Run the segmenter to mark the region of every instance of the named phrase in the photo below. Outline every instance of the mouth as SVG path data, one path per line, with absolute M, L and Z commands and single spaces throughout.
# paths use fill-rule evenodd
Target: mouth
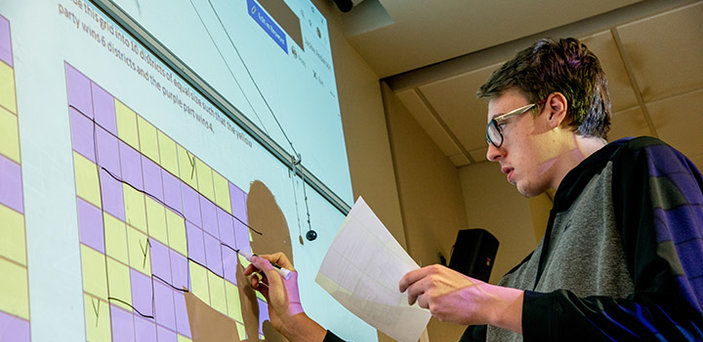
M 502 167 L 500 171 L 507 175 L 507 178 L 508 182 L 512 182 L 512 177 L 514 172 L 514 168 L 508 167 Z

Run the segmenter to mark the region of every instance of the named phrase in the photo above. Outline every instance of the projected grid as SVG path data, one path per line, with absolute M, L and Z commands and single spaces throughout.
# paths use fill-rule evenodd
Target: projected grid
M 87 340 L 114 341 L 188 341 L 192 338 L 183 290 L 187 289 L 216 310 L 235 320 L 241 341 L 246 339 L 236 278 L 237 255 L 233 249 L 250 250 L 251 234 L 247 226 L 246 203 L 247 194 L 131 109 L 70 65 L 65 64 L 76 188 Z M 266 310 L 261 310 L 258 337 L 262 338 L 261 324 L 268 319 Z M 263 298 L 259 297 L 259 308 L 266 308 Z M 248 262 L 240 258 L 240 263 L 246 266 Z
M 9 20 L 0 15 L 0 274 L 2 278 L 0 282 L 0 341 L 30 341 L 30 319 L 24 207 L 18 122 L 12 45 Z

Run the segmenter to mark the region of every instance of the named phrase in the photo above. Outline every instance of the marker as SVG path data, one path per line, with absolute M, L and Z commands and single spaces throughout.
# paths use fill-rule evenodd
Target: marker
M 271 264 L 282 277 L 287 280 L 290 279 L 291 275 L 292 274 L 290 270 L 286 269 L 275 263 L 271 262 Z M 257 255 L 246 251 L 235 250 L 238 254 L 242 255 L 247 260 L 251 262 L 251 258 Z

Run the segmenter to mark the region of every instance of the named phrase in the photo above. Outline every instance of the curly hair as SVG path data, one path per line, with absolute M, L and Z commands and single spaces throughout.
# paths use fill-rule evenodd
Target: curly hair
M 531 46 L 517 53 L 514 58 L 492 73 L 487 82 L 479 88 L 476 95 L 480 98 L 491 99 L 499 96 L 508 89 L 518 89 L 533 103 L 547 98 L 551 93 L 558 92 L 564 95 L 568 102 L 567 123 L 573 131 L 582 136 L 591 136 L 605 139 L 610 126 L 611 110 L 606 76 L 601 67 L 598 58 L 582 43 L 574 38 L 565 38 L 558 41 L 551 39 L 540 39 Z

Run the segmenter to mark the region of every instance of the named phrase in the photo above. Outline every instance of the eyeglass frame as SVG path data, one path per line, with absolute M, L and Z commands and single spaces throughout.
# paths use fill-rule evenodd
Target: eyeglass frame
M 546 99 L 536 102 L 518 108 L 507 113 L 496 116 L 487 124 L 486 131 L 486 144 L 492 144 L 495 148 L 500 148 L 504 142 L 504 138 L 502 129 L 500 126 L 503 122 L 512 117 L 514 117 L 525 113 L 539 105 L 546 103 Z M 494 126 L 500 137 L 500 143 L 496 144 L 490 137 L 489 131 L 490 133 L 491 126 Z

